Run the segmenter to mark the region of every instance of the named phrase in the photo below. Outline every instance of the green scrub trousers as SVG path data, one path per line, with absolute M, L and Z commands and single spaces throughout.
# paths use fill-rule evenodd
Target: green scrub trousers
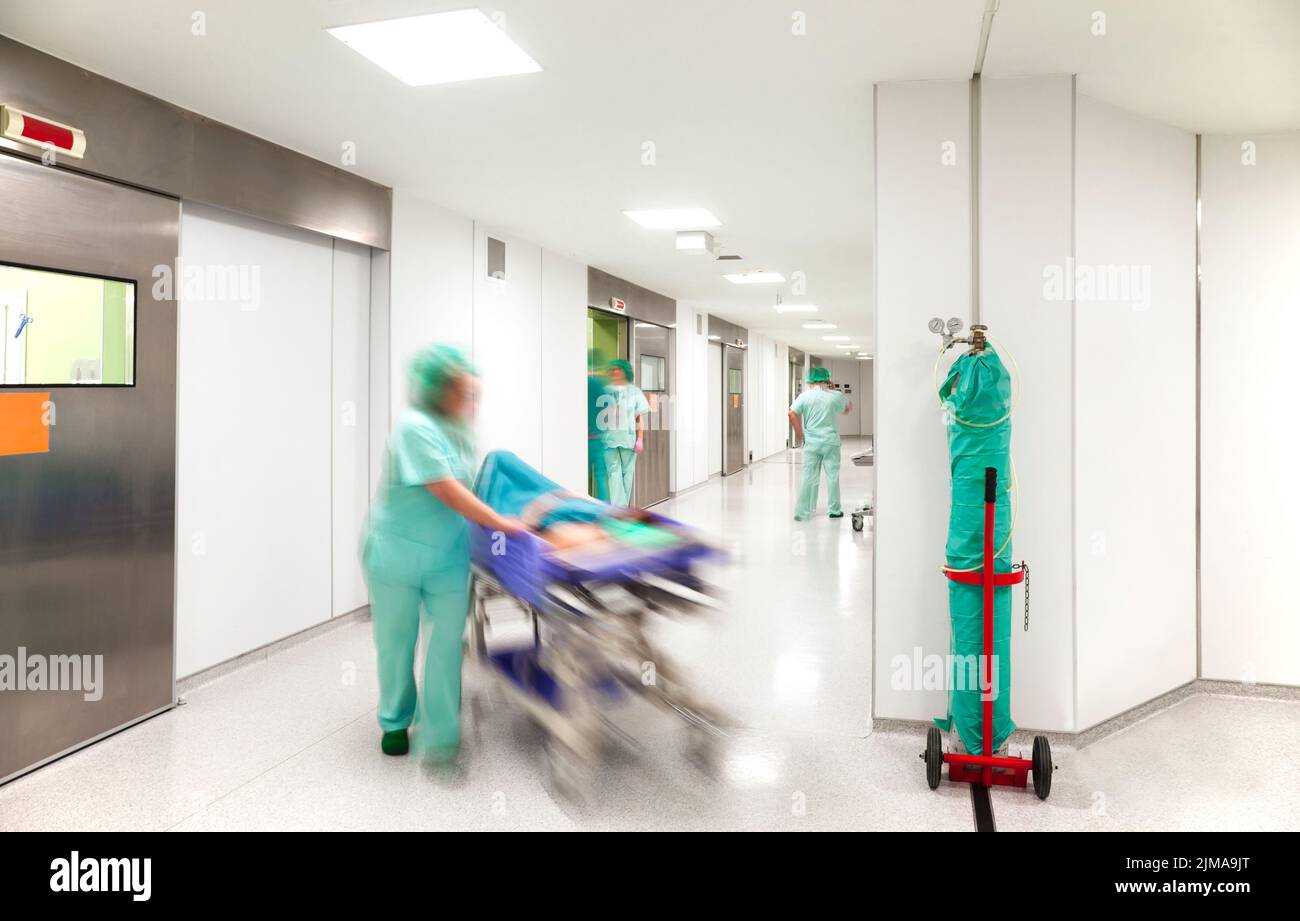
M 628 507 L 632 504 L 635 482 L 635 469 L 637 456 L 633 448 L 607 447 L 604 451 L 605 465 L 609 491 L 609 501 L 613 506 Z
M 837 416 L 845 412 L 848 405 L 846 397 L 839 391 L 813 386 L 801 393 L 790 408 L 800 419 L 804 434 L 803 465 L 801 484 L 795 510 L 795 520 L 806 521 L 816 510 L 821 475 L 824 470 L 827 479 L 829 512 L 833 517 L 842 515 L 839 480 L 841 457 L 841 447 Z
M 641 390 L 633 384 L 611 386 L 605 399 L 606 411 L 602 414 L 600 426 L 603 432 L 604 454 L 609 493 L 609 501 L 613 506 L 630 507 L 633 502 L 635 479 L 637 418 L 650 412 L 649 403 Z
M 458 746 L 460 731 L 461 677 L 464 628 L 469 606 L 469 560 L 431 561 L 420 546 L 399 547 L 393 538 L 373 537 L 367 546 L 366 567 L 378 664 L 380 698 L 378 721 L 384 733 L 414 726 L 417 749 L 424 754 L 451 752 Z M 420 694 L 415 679 L 416 652 L 422 630 L 426 641 Z
M 816 511 L 821 477 L 823 470 L 827 478 L 828 512 L 832 515 L 842 515 L 840 488 L 841 447 L 838 441 L 832 444 L 814 444 L 806 439 L 803 451 L 802 478 L 795 513 L 796 520 L 806 520 Z
M 470 556 L 468 522 L 429 492 L 426 485 L 454 478 L 470 489 L 474 470 L 473 448 L 467 431 L 459 424 L 412 409 L 402 414 L 389 438 L 385 474 L 368 519 L 362 557 L 370 595 L 380 691 L 378 721 L 384 733 L 413 727 L 412 749 L 420 755 L 437 757 L 453 753 L 459 742 L 463 633 L 469 606 Z M 415 665 L 422 632 L 425 645 L 422 686 L 417 694 Z

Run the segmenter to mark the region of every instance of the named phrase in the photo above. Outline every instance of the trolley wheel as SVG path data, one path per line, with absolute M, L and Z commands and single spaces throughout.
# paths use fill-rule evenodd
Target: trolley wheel
M 931 726 L 928 731 L 926 749 L 924 757 L 926 768 L 926 777 L 928 786 L 933 790 L 939 787 L 942 777 L 943 756 L 942 745 L 942 738 L 939 728 Z
M 1045 800 L 1050 793 L 1053 767 L 1050 744 L 1047 738 L 1043 736 L 1035 736 L 1032 753 L 1032 773 L 1034 790 L 1039 799 Z
M 860 532 L 864 530 L 864 519 L 862 514 L 853 512 L 851 520 L 853 530 Z

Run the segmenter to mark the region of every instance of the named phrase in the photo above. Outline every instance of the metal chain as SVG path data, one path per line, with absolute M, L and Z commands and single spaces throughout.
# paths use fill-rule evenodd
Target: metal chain
M 1022 560 L 1022 568 L 1024 572 L 1024 614 L 1023 631 L 1028 633 L 1029 627 L 1030 593 L 1029 568 L 1028 564 Z

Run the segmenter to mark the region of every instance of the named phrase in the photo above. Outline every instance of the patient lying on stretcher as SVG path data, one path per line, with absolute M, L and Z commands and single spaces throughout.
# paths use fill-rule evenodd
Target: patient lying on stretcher
M 622 548 L 644 551 L 664 549 L 679 544 L 681 538 L 671 530 L 654 523 L 653 516 L 641 510 L 612 507 L 593 499 L 562 490 L 557 490 L 537 497 L 525 507 L 520 517 L 528 527 L 559 551 L 580 549 L 585 552 L 597 552 Z
M 516 517 L 551 545 L 553 554 L 567 556 L 622 552 L 652 552 L 677 546 L 686 539 L 677 530 L 657 522 L 654 516 L 640 510 L 617 508 L 562 488 L 510 452 L 498 451 L 488 455 L 477 491 L 480 497 L 500 513 Z

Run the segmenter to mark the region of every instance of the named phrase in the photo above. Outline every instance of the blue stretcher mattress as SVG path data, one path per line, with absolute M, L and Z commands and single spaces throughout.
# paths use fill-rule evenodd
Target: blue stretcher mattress
M 617 583 L 652 573 L 671 578 L 688 575 L 694 563 L 720 555 L 716 547 L 687 539 L 669 548 L 652 550 L 625 548 L 625 552 L 603 553 L 579 563 L 556 559 L 546 541 L 534 534 L 495 536 L 490 528 L 471 526 L 472 562 L 493 577 L 508 592 L 524 602 L 540 606 L 544 603 L 546 587 L 559 583 L 571 585 Z M 511 452 L 497 451 L 487 454 L 475 485 L 476 495 L 502 515 L 519 516 L 533 500 L 550 493 L 564 493 L 563 488 L 536 471 Z M 616 514 L 614 507 L 587 499 L 572 499 L 560 501 L 543 521 L 596 521 Z M 648 514 L 648 522 L 679 529 L 685 526 L 663 516 Z

